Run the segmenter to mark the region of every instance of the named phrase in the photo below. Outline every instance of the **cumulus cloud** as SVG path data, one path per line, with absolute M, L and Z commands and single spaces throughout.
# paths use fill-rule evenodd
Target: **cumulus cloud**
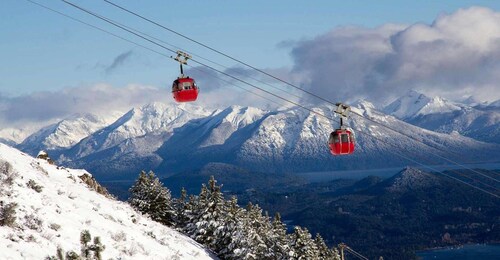
M 387 24 L 376 28 L 348 27 L 337 28 L 311 40 L 296 42 L 291 52 L 295 64 L 290 73 L 301 79 L 304 86 L 308 86 L 309 90 L 331 100 L 352 100 L 362 98 L 383 102 L 403 94 L 410 89 L 415 89 L 431 95 L 439 95 L 452 99 L 456 99 L 471 95 L 481 100 L 492 101 L 500 98 L 500 13 L 481 7 L 473 7 L 466 9 L 461 9 L 451 14 L 442 14 L 431 24 L 421 24 L 405 25 Z

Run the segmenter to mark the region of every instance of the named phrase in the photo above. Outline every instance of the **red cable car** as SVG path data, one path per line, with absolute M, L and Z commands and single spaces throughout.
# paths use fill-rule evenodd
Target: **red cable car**
M 337 109 L 338 110 L 334 111 L 340 115 L 340 128 L 333 131 L 330 135 L 329 140 L 329 144 L 330 152 L 334 155 L 342 155 L 353 154 L 355 147 L 355 139 L 353 130 L 344 126 L 344 119 L 347 119 L 350 107 L 341 103 L 337 103 Z
M 181 73 L 179 77 L 173 82 L 172 87 L 172 92 L 174 99 L 178 102 L 189 102 L 194 101 L 198 98 L 199 89 L 194 79 L 184 75 L 183 72 L 183 64 L 187 64 L 187 60 L 192 57 L 191 56 L 181 51 L 177 51 L 177 55 L 174 59 L 180 63 L 180 71 Z
M 330 150 L 333 155 L 342 155 L 351 154 L 354 152 L 355 146 L 355 141 L 354 134 L 351 129 L 337 129 L 330 134 L 329 143 Z
M 174 99 L 178 102 L 188 102 L 195 101 L 197 98 L 199 92 L 199 88 L 198 88 L 194 79 L 187 77 L 183 78 L 179 77 L 173 83 L 172 88 L 172 92 Z

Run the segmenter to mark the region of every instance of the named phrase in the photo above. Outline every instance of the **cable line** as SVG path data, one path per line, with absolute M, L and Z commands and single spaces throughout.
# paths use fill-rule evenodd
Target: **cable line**
M 130 40 L 99 27 L 70 16 L 61 12 L 39 3 L 31 0 L 26 0 L 26 1 L 45 9 L 56 13 L 72 20 L 80 23 L 115 37 L 150 51 L 154 53 L 158 54 L 167 58 L 173 58 L 161 52 L 159 52 L 146 46 Z M 247 92 L 274 103 L 278 105 L 282 105 L 275 101 L 257 93 L 251 91 L 240 86 L 234 84 L 216 75 L 210 74 L 198 68 L 189 65 L 186 65 L 190 67 L 194 70 L 196 70 L 206 74 L 207 75 L 218 79 L 229 84 L 241 89 Z
M 102 0 L 105 2 L 124 11 L 142 19 L 162 28 L 181 37 L 186 39 L 206 48 L 232 60 L 257 71 L 274 79 L 287 85 L 303 92 L 332 105 L 336 105 L 334 103 L 327 99 L 279 78 L 273 75 L 251 65 L 239 59 L 233 57 L 225 53 L 187 36 L 150 19 L 126 8 L 112 2 L 108 0 Z M 412 139 L 413 140 L 422 143 L 427 146 L 442 152 L 450 154 L 456 154 L 452 151 L 444 150 L 440 148 L 423 142 L 405 133 L 398 131 L 395 129 L 372 119 L 364 116 L 354 111 L 352 113 L 364 119 L 384 127 L 390 130 Z M 500 182 L 500 180 L 494 178 L 477 171 L 455 161 L 447 158 L 441 155 L 434 153 L 430 153 L 448 162 L 469 170 L 483 176 L 496 182 Z
M 217 72 L 228 77 L 245 84 L 258 89 L 275 97 L 320 116 L 330 120 L 331 121 L 336 121 L 335 119 L 313 110 L 296 102 L 289 100 L 278 95 L 263 89 L 227 73 L 219 70 L 201 62 L 194 60 L 192 61 Z M 163 48 L 172 52 L 176 52 L 175 51 L 158 43 L 151 40 L 117 24 L 104 17 L 87 10 L 64 0 L 62 1 L 98 18 L 120 28 Z M 499 198 L 499 196 L 474 185 L 461 180 L 435 169 L 427 165 L 420 163 L 419 162 L 395 152 L 388 150 L 392 153 L 404 159 L 411 161 L 420 165 L 427 168 L 432 169 L 446 176 L 480 191 L 484 192 L 497 198 Z M 360 133 L 365 134 L 372 137 L 372 138 L 383 142 L 383 140 L 373 135 L 359 131 Z M 395 147 L 397 145 L 387 143 Z M 470 178 L 468 179 L 475 180 Z M 422 144 L 426 145 L 425 143 Z

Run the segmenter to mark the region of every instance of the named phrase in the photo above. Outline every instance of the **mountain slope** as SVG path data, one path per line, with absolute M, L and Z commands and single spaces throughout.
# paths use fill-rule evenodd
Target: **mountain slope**
M 212 255 L 191 239 L 134 211 L 128 204 L 108 198 L 88 188 L 79 177 L 89 173 L 83 170 L 71 170 L 48 164 L 45 160 L 32 158 L 13 148 L 0 144 L 0 199 L 2 208 L 11 203 L 18 203 L 15 212 L 16 221 L 8 226 L 0 226 L 0 259 L 42 259 L 50 255 L 55 255 L 58 246 L 67 251 L 80 252 L 80 232 L 87 229 L 93 237 L 99 236 L 106 248 L 102 253 L 102 259 L 213 259 Z

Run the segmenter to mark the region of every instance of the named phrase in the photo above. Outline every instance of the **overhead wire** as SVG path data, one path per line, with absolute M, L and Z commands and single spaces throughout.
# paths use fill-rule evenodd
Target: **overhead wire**
M 336 121 L 335 119 L 327 116 L 323 114 L 311 109 L 296 102 L 289 100 L 255 85 L 247 82 L 232 75 L 218 69 L 212 67 L 202 62 L 193 59 L 190 60 L 200 65 L 240 82 L 249 86 L 260 90 L 266 93 L 284 101 L 323 117 L 332 121 Z M 174 51 L 169 48 L 164 46 L 133 31 L 117 24 L 102 16 L 94 13 L 69 2 L 62 0 L 67 3 L 68 3 L 89 14 L 103 20 L 108 22 L 116 26 L 134 34 L 167 50 Z M 487 191 L 479 187 L 473 185 L 451 176 L 447 174 L 442 174 L 470 186 L 487 193 L 498 198 L 500 198 L 499 196 L 493 193 Z M 407 157 L 402 158 L 408 159 L 413 162 L 423 166 L 425 165 L 418 162 Z M 402 157 L 399 153 L 393 153 L 401 157 Z M 383 142 L 384 141 L 376 137 L 378 140 Z M 365 134 L 367 134 L 359 131 L 358 132 Z M 374 137 L 373 134 L 369 136 Z M 433 169 L 431 168 L 427 166 L 427 168 Z
M 61 12 L 47 6 L 31 0 L 26 0 L 26 1 L 45 9 L 53 12 L 63 16 L 67 18 L 85 25 L 110 35 L 117 38 L 125 41 L 137 46 L 145 49 L 162 56 L 172 59 L 172 57 L 163 53 L 128 39 L 109 31 L 94 25 L 73 17 Z M 276 101 L 268 98 L 264 96 L 242 87 L 232 83 L 216 75 L 211 74 L 205 71 L 193 66 L 187 65 L 192 69 L 200 72 L 232 85 L 254 95 L 267 100 L 278 105 L 282 105 Z
M 323 117 L 331 121 L 335 121 L 335 119 L 327 116 L 311 109 L 300 104 L 289 100 L 261 88 L 217 69 L 198 61 L 194 61 L 195 63 L 213 70 L 221 74 L 234 79 L 235 80 L 260 90 L 282 100 L 309 111 L 315 114 Z M 142 36 L 124 27 L 110 21 L 106 18 L 78 6 L 72 3 L 63 0 L 63 2 L 67 3 L 87 13 L 116 26 L 133 34 L 148 41 L 157 45 L 172 52 L 176 52 L 175 51 Z M 471 187 L 489 194 L 495 197 L 499 198 L 499 196 L 483 189 L 444 173 L 440 172 L 436 170 L 436 172 L 442 174 Z M 429 169 L 434 169 L 431 167 L 423 164 L 410 158 L 401 155 L 392 151 L 389 151 L 400 157 L 418 164 Z M 384 141 L 377 137 L 361 131 L 358 132 L 365 134 L 380 141 Z M 118 38 L 123 39 L 122 36 Z M 256 93 L 250 92 L 254 95 Z M 129 42 L 134 43 L 128 40 L 126 40 Z M 26 1 L 34 2 L 30 0 Z
M 102 0 L 105 2 L 113 6 L 133 15 L 151 23 L 162 28 L 183 38 L 193 42 L 210 50 L 232 60 L 257 71 L 263 74 L 287 85 L 293 88 L 303 92 L 327 103 L 332 105 L 336 105 L 329 100 L 320 96 L 277 77 L 267 72 L 249 64 L 239 59 L 233 57 L 223 52 L 218 50 L 192 38 L 154 21 L 146 17 L 108 0 Z M 354 111 L 352 113 L 363 119 L 382 126 L 394 132 L 407 137 L 413 140 L 424 144 L 429 147 L 448 154 L 454 154 L 454 152 L 442 149 L 419 140 L 412 136 L 397 130 L 387 125 L 381 123 Z M 430 153 L 433 155 L 441 159 L 465 169 L 467 169 L 493 181 L 500 182 L 500 180 L 491 177 L 455 161 L 436 153 Z

